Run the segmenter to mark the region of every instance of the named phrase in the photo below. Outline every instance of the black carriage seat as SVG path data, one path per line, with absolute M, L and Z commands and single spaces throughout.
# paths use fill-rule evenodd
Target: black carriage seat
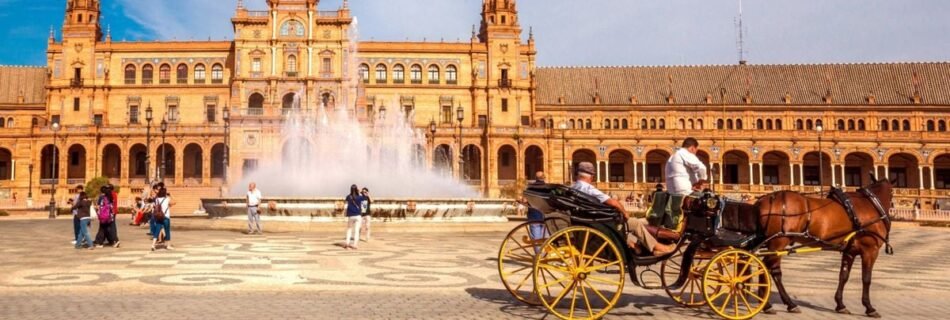
M 595 198 L 564 185 L 554 184 L 546 184 L 544 185 L 531 185 L 524 191 L 524 195 L 532 207 L 537 208 L 545 213 L 556 211 L 568 213 L 572 218 L 589 222 L 602 222 L 615 221 L 620 214 L 614 208 L 601 203 Z
M 715 236 L 709 240 L 710 245 L 717 247 L 747 248 L 756 240 L 757 236 L 756 234 L 745 234 L 726 229 L 721 229 Z
M 759 216 L 757 212 L 758 208 L 751 204 L 730 200 L 726 200 L 720 214 L 720 222 L 719 229 L 715 237 L 711 240 L 711 244 L 715 246 L 727 246 L 739 248 L 745 248 L 755 241 L 758 237 L 759 232 L 757 220 Z

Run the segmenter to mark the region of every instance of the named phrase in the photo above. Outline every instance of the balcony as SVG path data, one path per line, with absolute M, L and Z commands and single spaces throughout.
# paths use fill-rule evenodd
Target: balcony
M 50 179 L 40 179 L 40 185 L 56 185 L 58 182 L 58 178 L 54 178 Z
M 504 78 L 498 80 L 498 87 L 501 88 L 511 88 L 513 85 L 513 81 L 510 79 L 504 79 Z
M 187 78 L 177 78 L 177 84 L 187 84 L 188 80 Z
M 67 185 L 72 186 L 79 185 L 83 185 L 86 183 L 86 179 L 84 178 L 69 178 L 71 179 L 67 179 Z
M 287 71 L 286 73 L 285 71 L 285 76 L 290 78 L 294 78 L 298 77 L 298 72 L 294 71 Z
M 247 11 L 247 13 L 248 17 L 257 18 L 268 18 L 269 16 L 269 11 Z
M 243 116 L 263 116 L 264 114 L 264 109 L 262 108 L 246 108 L 242 109 L 239 109 L 239 114 Z
M 70 87 L 82 87 L 84 84 L 84 79 L 80 78 L 74 78 L 70 80 Z

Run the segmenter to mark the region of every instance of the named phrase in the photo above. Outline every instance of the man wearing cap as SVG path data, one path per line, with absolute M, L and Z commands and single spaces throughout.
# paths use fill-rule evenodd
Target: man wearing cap
M 572 186 L 573 189 L 596 198 L 602 203 L 612 207 L 623 214 L 626 219 L 629 234 L 627 241 L 634 250 L 638 250 L 636 244 L 648 249 L 655 256 L 660 256 L 668 254 L 674 251 L 674 247 L 660 243 L 648 232 L 645 226 L 647 222 L 637 219 L 631 218 L 623 206 L 617 200 L 613 199 L 599 190 L 591 184 L 596 173 L 594 165 L 589 162 L 581 162 L 576 166 L 575 182 Z
M 679 150 L 671 156 L 666 165 L 666 177 L 668 192 L 671 196 L 670 205 L 674 225 L 678 223 L 682 214 L 682 203 L 685 198 L 694 192 L 694 189 L 701 188 L 701 182 L 706 181 L 707 177 L 707 169 L 703 162 L 695 155 L 698 151 L 698 142 L 695 138 L 689 137 L 684 140 Z

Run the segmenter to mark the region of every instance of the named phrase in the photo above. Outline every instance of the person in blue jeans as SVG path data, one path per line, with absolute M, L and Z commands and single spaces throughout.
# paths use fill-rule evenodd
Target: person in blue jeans
M 73 222 L 74 238 L 73 243 L 76 244 L 79 242 L 80 228 L 80 220 L 77 216 L 77 209 L 72 209 L 71 212 L 73 216 Z M 72 206 L 74 208 L 78 202 L 79 198 L 79 193 L 77 196 L 69 201 L 68 205 Z M 81 192 L 85 188 L 81 185 L 77 185 L 75 188 Z
M 361 215 L 362 211 L 362 203 L 365 199 L 363 195 L 360 194 L 357 185 L 351 185 L 350 194 L 345 198 L 346 206 L 345 212 L 347 220 L 347 227 L 346 236 L 344 244 L 344 249 L 358 249 L 362 219 Z
M 79 222 L 77 225 L 79 229 L 79 234 L 74 248 L 79 249 L 86 245 L 91 250 L 95 248 L 92 237 L 89 233 L 88 223 L 91 219 L 90 209 L 92 204 L 90 200 L 85 192 L 80 192 L 80 193 L 72 208 L 76 218 Z
M 172 250 L 175 248 L 171 245 L 170 222 L 170 204 L 171 200 L 166 188 L 162 185 L 158 191 L 154 200 L 154 206 L 152 218 L 150 222 L 150 228 L 153 242 L 151 249 L 152 251 L 156 250 L 156 246 L 159 240 L 162 240 L 165 245 L 165 250 Z M 162 219 L 158 219 L 160 215 Z

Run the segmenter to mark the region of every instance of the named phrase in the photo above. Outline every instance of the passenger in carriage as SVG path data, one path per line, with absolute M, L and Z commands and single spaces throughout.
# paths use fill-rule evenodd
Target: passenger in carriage
M 696 155 L 699 146 L 698 142 L 695 138 L 689 137 L 684 140 L 680 148 L 668 161 L 666 165 L 666 177 L 668 192 L 671 196 L 670 205 L 673 221 L 678 222 L 682 215 L 682 203 L 685 198 L 693 193 L 699 183 L 708 179 L 707 174 L 707 168 L 703 163 Z M 697 190 L 701 192 L 704 188 Z
M 639 253 L 639 247 L 647 248 L 655 256 L 660 256 L 668 254 L 674 251 L 676 247 L 660 243 L 650 234 L 646 228 L 646 221 L 630 217 L 628 213 L 621 203 L 602 192 L 592 185 L 593 178 L 596 174 L 594 165 L 589 162 L 581 162 L 576 166 L 575 181 L 571 188 L 596 198 L 602 203 L 614 208 L 625 216 L 628 229 L 627 241 L 631 248 Z

